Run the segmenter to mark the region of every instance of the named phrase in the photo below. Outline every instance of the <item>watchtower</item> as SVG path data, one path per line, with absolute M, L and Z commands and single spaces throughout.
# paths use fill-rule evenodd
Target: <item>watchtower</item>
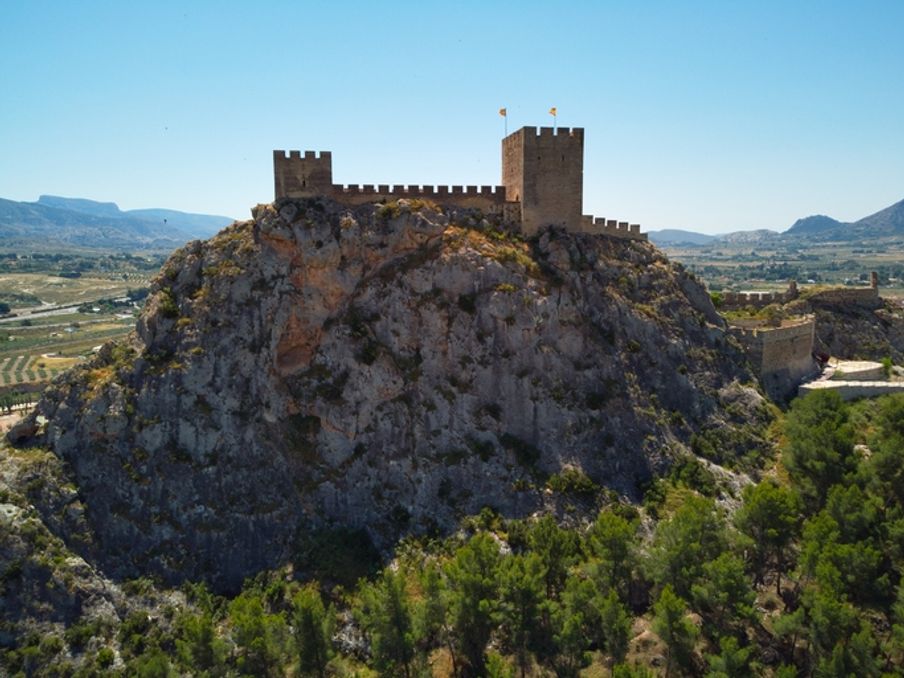
M 529 237 L 546 225 L 560 225 L 571 231 L 580 231 L 582 226 L 583 161 L 584 128 L 573 128 L 523 127 L 505 138 L 502 143 L 502 182 L 506 190 L 506 200 L 520 203 L 522 232 Z
M 312 197 L 332 194 L 332 168 L 331 151 L 321 151 L 319 155 L 312 151 L 305 151 L 303 157 L 298 150 L 289 151 L 288 156 L 284 150 L 273 150 L 274 164 L 275 192 L 276 198 L 289 197 L 293 198 Z

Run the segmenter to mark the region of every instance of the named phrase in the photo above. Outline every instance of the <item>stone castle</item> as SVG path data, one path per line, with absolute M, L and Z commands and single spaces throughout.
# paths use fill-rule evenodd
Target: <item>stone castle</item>
M 524 127 L 502 139 L 502 186 L 344 185 L 334 184 L 332 174 L 332 153 L 328 152 L 274 150 L 275 198 L 329 197 L 343 203 L 356 205 L 383 200 L 412 199 L 428 199 L 445 206 L 477 209 L 502 217 L 504 221 L 529 236 L 550 225 L 563 227 L 567 230 L 633 240 L 647 240 L 637 224 L 583 215 L 583 164 L 584 130 L 579 128 Z

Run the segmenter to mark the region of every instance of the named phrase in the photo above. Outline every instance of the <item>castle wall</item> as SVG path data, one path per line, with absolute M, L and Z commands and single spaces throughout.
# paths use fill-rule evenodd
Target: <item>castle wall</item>
M 647 234 L 641 234 L 639 225 L 582 215 L 584 129 L 578 128 L 523 127 L 502 140 L 502 186 L 338 185 L 332 182 L 332 158 L 330 152 L 273 151 L 275 199 L 325 196 L 350 205 L 402 199 L 426 199 L 445 206 L 480 209 L 490 214 L 502 215 L 504 221 L 529 236 L 549 225 L 557 225 L 573 232 L 582 232 L 630 240 L 647 240 Z
M 640 233 L 640 226 L 637 224 L 630 224 L 627 222 L 619 222 L 615 220 L 608 220 L 604 218 L 596 218 L 592 216 L 583 215 L 581 225 L 581 232 L 598 235 L 604 235 L 617 238 L 633 240 L 640 240 L 644 241 L 648 240 L 647 234 Z
M 282 198 L 330 197 L 345 204 L 358 205 L 384 200 L 413 199 L 419 198 L 433 201 L 439 204 L 468 208 L 475 208 L 494 213 L 501 213 L 506 202 L 506 191 L 504 186 L 458 186 L 382 185 L 338 185 L 332 183 L 332 160 L 330 152 L 323 151 L 318 154 L 312 151 L 291 151 L 275 150 L 274 157 L 275 196 L 278 200 Z
M 523 127 L 504 139 L 502 145 L 502 179 L 509 200 L 521 202 L 522 233 L 532 235 L 546 225 L 560 225 L 571 231 L 580 231 L 582 226 L 583 160 L 584 129 L 576 128 Z
M 863 288 L 837 288 L 815 293 L 808 299 L 813 303 L 844 304 L 849 304 L 868 307 L 869 308 L 878 308 L 881 304 L 879 297 L 879 293 L 877 287 L 867 287 Z
M 774 399 L 782 400 L 793 395 L 801 381 L 816 372 L 817 367 L 812 355 L 815 336 L 815 320 L 811 319 L 797 324 L 778 328 L 761 327 L 752 329 L 741 327 L 732 327 L 730 332 L 740 340 L 766 391 Z
M 416 199 L 429 200 L 441 205 L 450 205 L 465 208 L 474 208 L 495 213 L 501 211 L 506 202 L 506 191 L 504 186 L 463 186 L 375 185 L 332 185 L 327 195 L 345 204 L 359 205 L 381 200 Z
M 791 281 L 788 289 L 784 292 L 722 292 L 722 304 L 721 308 L 726 309 L 744 308 L 745 307 L 762 308 L 770 304 L 777 303 L 786 303 L 795 299 L 799 296 L 798 289 L 795 281 Z

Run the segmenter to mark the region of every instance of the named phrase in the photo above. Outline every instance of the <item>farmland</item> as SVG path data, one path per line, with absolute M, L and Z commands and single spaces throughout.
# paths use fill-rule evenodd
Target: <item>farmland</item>
M 126 270 L 106 272 L 89 276 L 67 277 L 45 273 L 32 272 L 22 273 L 5 271 L 0 274 L 0 300 L 11 309 L 6 317 L 0 317 L 0 393 L 6 393 L 32 390 L 88 357 L 105 342 L 125 335 L 134 327 L 136 310 L 150 279 L 150 272 Z

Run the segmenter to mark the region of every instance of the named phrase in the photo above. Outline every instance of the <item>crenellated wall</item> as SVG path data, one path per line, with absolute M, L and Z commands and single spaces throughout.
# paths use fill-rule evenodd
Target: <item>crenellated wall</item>
M 604 218 L 596 218 L 592 216 L 583 215 L 581 225 L 581 231 L 585 233 L 610 236 L 616 238 L 647 241 L 648 235 L 640 233 L 640 226 L 637 224 L 630 224 L 627 222 L 619 222 L 615 220 L 608 220 Z
M 347 204 L 355 205 L 384 200 L 419 199 L 430 200 L 442 205 L 479 209 L 502 216 L 504 222 L 519 228 L 525 235 L 533 235 L 545 226 L 557 225 L 572 231 L 632 240 L 647 240 L 647 234 L 641 234 L 639 225 L 582 215 L 584 129 L 580 128 L 523 127 L 502 140 L 502 186 L 334 185 L 332 177 L 332 157 L 330 152 L 274 150 L 275 199 L 290 198 L 328 197 Z
M 382 199 L 395 200 L 402 198 L 409 199 L 425 199 L 441 204 L 495 211 L 501 208 L 506 201 L 505 186 L 467 186 L 455 185 L 451 186 L 413 185 L 332 185 L 330 196 L 337 200 L 347 204 L 362 204 Z
M 275 195 L 277 199 L 284 198 L 329 197 L 347 204 L 357 205 L 382 200 L 412 199 L 417 198 L 431 200 L 441 204 L 472 208 L 478 208 L 494 212 L 501 211 L 506 199 L 505 186 L 490 186 L 368 185 L 340 185 L 332 183 L 332 158 L 330 152 L 294 151 L 274 150 Z
M 721 308 L 725 310 L 748 307 L 761 308 L 773 303 L 787 303 L 794 300 L 799 296 L 799 292 L 796 281 L 791 280 L 787 290 L 783 292 L 723 292 Z

